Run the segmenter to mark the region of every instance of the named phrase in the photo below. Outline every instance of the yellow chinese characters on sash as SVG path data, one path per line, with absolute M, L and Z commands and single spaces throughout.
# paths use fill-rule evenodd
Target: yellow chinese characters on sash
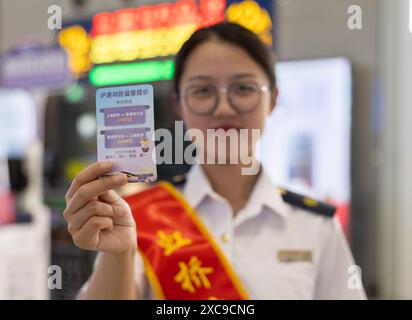
M 159 299 L 172 299 L 176 300 L 197 299 L 218 299 L 233 300 L 248 299 L 246 292 L 234 272 L 232 267 L 192 208 L 186 202 L 175 188 L 167 182 L 162 182 L 147 190 L 124 198 L 131 208 L 137 227 L 137 240 L 138 248 L 144 259 L 147 275 Z

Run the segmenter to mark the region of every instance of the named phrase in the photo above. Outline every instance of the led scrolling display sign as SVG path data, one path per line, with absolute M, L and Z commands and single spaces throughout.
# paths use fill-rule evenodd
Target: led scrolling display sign
M 172 60 L 160 61 L 138 61 L 162 57 L 169 57 L 175 55 L 181 46 L 196 29 L 217 23 L 225 20 L 238 23 L 252 30 L 267 44 L 272 45 L 272 23 L 269 11 L 252 0 L 248 0 L 227 4 L 225 0 L 179 0 L 174 3 L 164 3 L 117 10 L 113 12 L 104 12 L 96 14 L 93 18 L 90 34 L 80 26 L 75 25 L 62 30 L 59 35 L 59 43 L 68 52 L 71 71 L 75 74 L 80 75 L 90 71 L 89 80 L 95 86 L 126 83 L 165 80 L 170 79 L 173 69 L 173 64 Z M 128 67 L 142 71 L 137 75 L 126 71 Z M 123 62 L 134 61 L 128 65 Z M 115 64 L 122 61 L 123 64 Z M 163 66 L 167 66 L 165 72 Z

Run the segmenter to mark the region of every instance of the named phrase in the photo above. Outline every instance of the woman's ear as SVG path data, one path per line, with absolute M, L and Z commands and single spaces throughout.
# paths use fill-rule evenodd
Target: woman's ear
M 279 93 L 278 89 L 275 85 L 272 89 L 271 94 L 270 111 L 271 112 L 275 109 L 276 105 L 277 98 Z

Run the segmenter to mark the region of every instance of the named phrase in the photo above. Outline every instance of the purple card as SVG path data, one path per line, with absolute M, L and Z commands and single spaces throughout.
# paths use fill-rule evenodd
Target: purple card
M 114 163 L 113 169 L 113 173 L 122 172 L 127 174 L 130 182 L 151 182 L 157 179 L 154 143 L 154 120 L 153 87 L 150 85 L 137 85 L 135 86 L 128 86 L 105 88 L 97 89 L 96 95 L 97 139 L 97 157 L 98 161 L 110 161 Z

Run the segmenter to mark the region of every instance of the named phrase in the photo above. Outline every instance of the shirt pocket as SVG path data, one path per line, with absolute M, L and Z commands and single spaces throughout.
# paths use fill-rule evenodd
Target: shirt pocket
M 296 261 L 292 262 L 265 261 L 267 262 L 257 263 L 257 267 L 253 268 L 252 282 L 254 281 L 264 299 L 313 299 L 315 288 L 316 278 L 313 262 L 300 262 Z
M 276 261 L 273 265 L 273 271 L 274 276 L 277 280 L 281 289 L 285 291 L 285 295 L 289 296 L 293 299 L 313 299 L 315 290 L 316 277 L 316 273 L 314 269 L 314 264 L 311 262 L 302 262 L 298 261 L 290 262 L 280 262 Z

